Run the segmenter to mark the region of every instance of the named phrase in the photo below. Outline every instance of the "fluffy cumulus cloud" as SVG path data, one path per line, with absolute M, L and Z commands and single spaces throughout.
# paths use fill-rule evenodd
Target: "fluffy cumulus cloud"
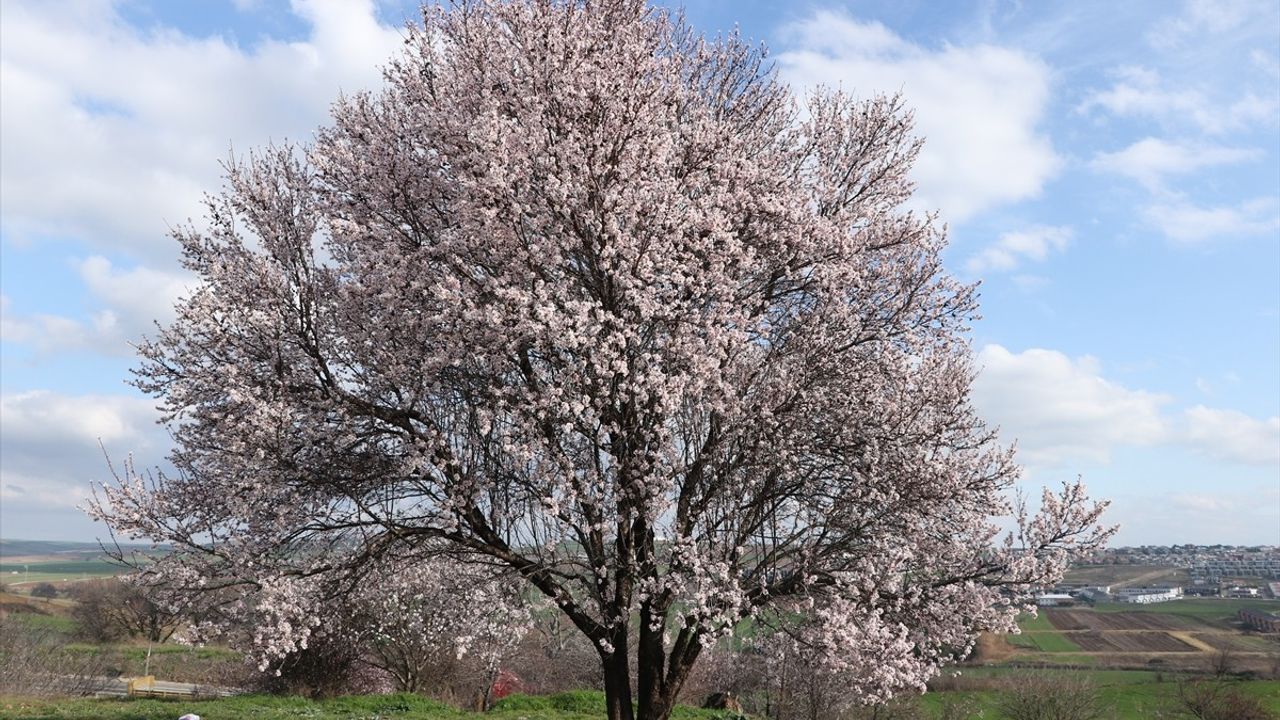
M 166 324 L 173 319 L 176 302 L 191 291 L 195 280 L 186 274 L 162 271 L 136 266 L 130 269 L 120 269 L 101 256 L 92 256 L 78 263 L 78 273 L 95 303 L 103 307 L 80 319 L 44 313 L 20 315 L 13 311 L 9 296 L 0 296 L 0 332 L 6 341 L 29 346 L 41 354 L 88 349 L 106 355 L 132 355 L 132 344 L 153 330 L 156 323 Z
M 1193 143 L 1172 142 L 1148 136 L 1119 151 L 1099 153 L 1091 163 L 1095 169 L 1127 177 L 1138 182 L 1151 191 L 1165 190 L 1166 177 L 1184 175 L 1206 168 L 1258 160 L 1264 156 L 1263 150 L 1256 148 L 1239 148 Z
M 988 208 L 1036 196 L 1062 164 L 1047 135 L 1040 127 L 1050 93 L 1050 71 L 1039 59 L 1020 51 L 991 45 L 947 46 L 934 50 L 911 43 L 879 23 L 860 21 L 843 14 L 824 10 L 789 26 L 785 35 L 789 42 L 776 58 L 783 77 L 801 90 L 818 85 L 839 87 L 858 96 L 902 92 L 909 106 L 916 111 L 917 131 L 927 139 L 913 175 L 919 185 L 917 200 L 923 208 L 942 210 L 945 220 L 958 223 Z
M 1267 155 L 1261 148 L 1230 147 L 1195 141 L 1174 142 L 1148 136 L 1119 151 L 1099 153 L 1090 164 L 1096 170 L 1129 178 L 1139 183 L 1151 194 L 1151 200 L 1139 209 L 1140 218 L 1175 243 L 1189 244 L 1212 240 L 1273 234 L 1280 229 L 1280 203 L 1273 198 L 1261 197 L 1226 205 L 1201 205 L 1188 198 L 1186 194 L 1173 188 L 1174 181 L 1212 167 L 1258 161 Z
M 130 453 L 136 453 L 149 464 L 160 461 L 168 443 L 164 430 L 155 425 L 158 414 L 149 399 L 119 395 L 66 395 L 43 390 L 0 396 L 0 424 L 5 428 L 0 437 L 0 501 L 7 515 L 29 508 L 70 508 L 82 503 L 88 492 L 90 479 L 104 479 L 109 473 L 102 448 L 118 460 Z
M 969 259 L 965 266 L 970 273 L 976 274 L 1013 271 L 1026 261 L 1040 262 L 1045 260 L 1051 253 L 1060 252 L 1068 245 L 1073 233 L 1069 227 L 1037 226 L 1025 230 L 1001 235 L 996 242 Z
M 11 297 L 0 294 L 0 337 L 6 343 L 26 345 L 35 348 L 41 355 L 64 349 L 85 347 L 96 337 L 106 334 L 115 325 L 115 318 L 108 310 L 96 313 L 86 322 L 55 314 L 37 313 L 19 316 L 13 310 Z
M 338 93 L 377 85 L 379 68 L 401 43 L 400 30 L 378 23 L 371 0 L 298 0 L 292 7 L 310 25 L 310 36 L 297 42 L 265 40 L 247 50 L 222 37 L 195 38 L 166 29 L 147 31 L 124 22 L 113 3 L 78 3 L 74 9 L 58 2 L 6 2 L 0 33 L 0 85 L 3 95 L 0 112 L 6 138 L 0 165 L 0 202 L 4 207 L 3 230 L 11 242 L 35 242 L 45 237 L 74 237 L 102 248 L 167 258 L 173 256 L 165 228 L 199 215 L 201 192 L 218 188 L 219 160 L 227 157 L 233 143 L 241 150 L 275 139 L 306 140 Z
M 172 304 L 191 280 L 173 270 L 177 247 L 167 236 L 168 228 L 201 216 L 203 194 L 220 187 L 220 160 L 271 141 L 307 140 L 338 94 L 378 86 L 381 66 L 402 45 L 401 29 L 380 23 L 372 0 L 295 0 L 290 7 L 308 29 L 305 37 L 291 41 L 258 38 L 245 47 L 226 37 L 193 37 L 169 28 L 144 29 L 123 19 L 118 3 L 70 3 L 6 0 L 0 31 L 0 123 L 4 129 L 0 166 L 0 228 L 8 245 L 70 241 L 85 257 L 76 268 L 92 306 L 76 317 L 40 312 L 39 297 L 4 297 L 0 315 L 5 340 L 43 354 L 80 350 L 117 356 L 132 353 L 130 342 L 172 316 Z M 127 259 L 113 263 L 98 254 Z
M 995 344 L 983 347 L 976 358 L 981 371 L 974 385 L 974 402 L 987 420 L 1001 427 L 1002 439 L 1019 443 L 1021 461 L 1034 465 L 1107 461 L 1116 447 L 1154 445 L 1166 439 L 1167 431 L 1161 408 L 1171 400 L 1168 396 L 1123 387 L 1102 377 L 1100 362 L 1089 356 L 1073 359 L 1057 351 L 1033 348 L 1017 354 Z
M 1151 119 L 1174 128 L 1190 127 L 1211 135 L 1219 135 L 1261 124 L 1274 124 L 1280 104 L 1275 96 L 1248 90 L 1234 97 L 1225 98 L 1196 87 L 1189 87 L 1182 83 L 1167 82 L 1158 71 L 1143 67 L 1131 66 L 1117 69 L 1113 84 L 1108 88 L 1090 93 L 1079 107 L 1080 112 L 1088 113 L 1101 110 L 1116 116 Z
M 1073 358 L 1052 349 L 1031 349 L 1017 353 L 995 344 L 983 347 L 976 358 L 981 371 L 974 385 L 974 402 L 984 418 L 1000 427 L 1002 439 L 1019 444 L 1021 461 L 1031 466 L 1045 468 L 1078 467 L 1087 463 L 1106 463 L 1119 448 L 1159 446 L 1178 449 L 1235 465 L 1280 466 L 1280 416 L 1261 420 L 1234 410 L 1196 406 L 1181 410 L 1172 409 L 1173 397 L 1128 387 L 1104 377 L 1099 360 L 1088 356 Z
M 1263 197 L 1233 205 L 1219 206 L 1201 206 L 1183 198 L 1176 198 L 1170 201 L 1154 203 L 1142 209 L 1142 216 L 1147 223 L 1157 228 L 1167 237 L 1177 243 L 1192 244 L 1215 239 L 1257 236 L 1274 236 L 1280 229 L 1280 203 L 1275 198 Z
M 1199 405 L 1185 411 L 1182 435 L 1187 443 L 1206 455 L 1231 462 L 1261 465 L 1280 465 L 1280 417 L 1273 417 L 1263 420 L 1254 418 L 1238 411 L 1214 409 Z

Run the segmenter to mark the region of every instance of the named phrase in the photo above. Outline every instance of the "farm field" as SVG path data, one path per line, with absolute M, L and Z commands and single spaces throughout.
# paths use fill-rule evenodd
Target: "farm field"
M 967 666 L 924 695 L 902 701 L 923 711 L 922 718 L 937 718 L 963 707 L 962 717 L 999 717 L 998 702 L 1003 690 L 1031 673 L 1068 671 L 1072 678 L 1086 677 L 1097 687 L 1108 718 L 1144 718 L 1169 711 L 1176 702 L 1178 677 L 1209 667 L 1222 650 L 1230 651 L 1234 670 L 1271 678 L 1280 664 L 1280 637 L 1246 632 L 1234 618 L 1240 608 L 1273 605 L 1265 600 L 1192 599 L 1153 605 L 1106 604 L 1091 608 L 1047 608 L 1020 621 L 1021 635 L 985 637 L 983 645 L 999 649 L 982 660 L 991 666 Z M 207 718 L 250 717 L 279 720 L 303 717 L 319 720 L 383 718 L 387 720 L 460 720 L 471 717 L 498 720 L 580 720 L 603 717 L 601 693 L 581 691 L 543 697 L 512 697 L 488 713 L 464 712 L 425 698 L 401 695 L 354 697 L 323 701 L 260 695 L 201 701 L 155 700 L 28 699 L 0 697 L 0 718 L 19 720 L 169 720 L 189 711 Z M 115 575 L 117 568 L 96 556 L 68 553 L 0 557 L 0 577 L 11 591 L 0 595 L 0 608 L 25 627 L 47 629 L 65 638 L 64 651 L 104 669 L 104 675 L 140 676 L 148 666 L 153 674 L 168 680 L 240 686 L 232 679 L 243 664 L 238 654 L 222 648 L 193 648 L 168 644 L 154 647 L 148 661 L 146 647 L 135 640 L 95 645 L 70 641 L 76 625 L 69 614 L 74 602 L 67 598 L 37 599 L 26 594 L 36 582 Z M 1234 683 L 1280 714 L 1280 681 L 1256 680 Z M 715 720 L 735 715 L 683 707 L 675 717 L 682 720 Z M 26 564 L 32 583 L 14 587 L 12 571 Z
M 84 560 L 76 557 L 67 559 L 43 558 L 34 561 L 22 562 L 6 560 L 0 563 L 0 581 L 15 589 L 28 589 L 37 583 L 48 582 L 55 584 L 80 581 L 85 579 L 116 576 L 121 573 L 121 568 L 103 559 Z
M 1168 674 L 1138 670 L 1074 669 L 1069 672 L 1072 679 L 1087 678 L 1097 689 L 1103 709 L 1103 718 L 1119 720 L 1142 720 L 1160 716 L 1179 716 L 1175 711 L 1178 701 L 1178 682 Z M 975 667 L 962 671 L 956 689 L 925 693 L 919 702 L 928 717 L 941 717 L 946 708 L 964 708 L 967 717 L 1002 717 L 997 706 L 1001 683 L 1016 683 L 1021 678 L 1040 673 L 1054 674 L 1063 671 L 1016 669 L 1012 667 Z M 1233 685 L 1241 692 L 1257 698 L 1269 711 L 1280 713 L 1280 683 L 1275 680 L 1253 680 Z
M 123 568 L 107 559 L 101 547 L 95 543 L 77 543 L 11 540 L 0 540 L 0 582 L 12 590 L 27 591 L 37 583 L 48 582 L 58 586 L 87 579 L 115 576 L 121 574 Z M 121 546 L 122 550 L 139 553 L 150 552 L 149 546 L 129 546 Z
M 1241 607 L 1257 607 L 1260 601 L 1196 599 L 1149 605 L 1107 604 L 1089 608 L 1045 608 L 1035 617 L 1023 617 L 1019 623 L 1022 634 L 1002 637 L 1008 653 L 992 652 L 988 661 L 1047 663 L 1053 665 L 1089 665 L 1135 667 L 1152 666 L 1189 670 L 1207 668 L 1224 651 L 1229 652 L 1235 669 L 1268 674 L 1280 660 L 1280 636 L 1255 633 L 1241 626 L 1234 618 Z

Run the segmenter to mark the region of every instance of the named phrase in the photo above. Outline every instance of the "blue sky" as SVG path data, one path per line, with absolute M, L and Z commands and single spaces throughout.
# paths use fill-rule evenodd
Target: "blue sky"
M 1201 2 L 744 2 L 691 0 L 684 9 L 691 24 L 710 34 L 734 28 L 767 44 L 781 77 L 801 91 L 818 84 L 838 85 L 859 95 L 902 91 L 927 145 L 916 171 L 918 208 L 938 209 L 951 228 L 947 264 L 958 277 L 982 281 L 983 318 L 974 329 L 973 346 L 983 370 L 975 386 L 975 403 L 1020 450 L 1029 489 L 1082 475 L 1095 495 L 1112 498 L 1119 544 L 1190 542 L 1280 545 L 1280 5 L 1273 0 Z M 189 285 L 165 228 L 199 216 L 201 193 L 219 188 L 219 160 L 274 139 L 307 140 L 339 92 L 377 87 L 379 65 L 396 50 L 414 3 L 302 0 L 55 2 L 4 0 L 0 14 L 0 536 L 86 540 L 105 533 L 78 512 L 91 481 L 108 475 L 99 440 L 114 459 L 132 452 L 142 466 L 162 462 L 169 438 L 154 422 L 153 403 L 124 384 L 133 361 L 129 342 L 172 316 L 172 303 Z

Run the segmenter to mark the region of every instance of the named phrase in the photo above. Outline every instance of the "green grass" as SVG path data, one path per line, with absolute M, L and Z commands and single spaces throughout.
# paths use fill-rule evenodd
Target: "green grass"
M 1097 685 L 1102 704 L 1106 709 L 1104 716 L 1114 720 L 1142 720 L 1163 714 L 1168 716 L 1177 704 L 1177 682 L 1168 674 L 1140 671 L 1100 670 L 1075 670 L 1070 672 L 1074 679 L 1084 674 Z M 999 691 L 995 689 L 973 689 L 967 690 L 928 693 L 920 699 L 927 717 L 939 717 L 947 705 L 967 706 L 972 717 L 998 718 Z M 1241 691 L 1259 698 L 1269 710 L 1280 713 L 1280 681 L 1249 681 L 1235 684 Z M 963 675 L 996 679 L 1006 678 L 1016 682 L 1017 677 L 1041 671 L 1022 669 L 992 669 L 988 673 L 966 670 Z M 1061 674 L 1061 671 L 1044 670 L 1047 672 Z
M 77 629 L 77 623 L 72 619 L 64 616 L 54 615 L 43 615 L 36 613 L 15 613 L 9 616 L 12 620 L 31 630 L 46 630 L 65 635 L 69 635 Z
M 1097 669 L 1079 670 L 1071 670 L 1072 673 L 1086 673 L 1092 681 L 1101 685 L 1120 685 L 1154 683 L 1159 678 L 1169 676 L 1159 671 L 1108 669 Z M 997 679 L 1041 674 L 1058 675 L 1065 671 L 1060 668 L 1033 668 L 998 666 L 963 668 L 961 677 L 989 679 Z
M 230 684 L 225 681 L 219 682 L 219 678 L 235 677 L 243 665 L 242 654 L 222 647 L 195 647 L 176 644 L 161 644 L 152 646 L 150 659 L 147 658 L 148 646 L 135 642 L 129 643 L 115 643 L 99 645 L 72 643 L 63 647 L 65 652 L 82 657 L 92 657 L 100 664 L 106 674 L 128 676 L 151 674 L 165 680 L 213 684 Z
M 128 569 L 102 559 L 91 559 L 72 558 L 65 560 L 51 560 L 27 563 L 13 562 L 0 562 L 0 583 L 28 591 L 36 584 L 41 582 L 60 583 L 66 581 L 71 582 L 94 578 L 109 577 L 124 574 Z
M 1033 651 L 1039 649 L 1034 638 L 1031 634 L 1025 632 L 1020 634 L 1009 634 L 1002 636 L 1006 642 L 1016 647 Z
M 41 700 L 0 698 L 0 717 L 9 720 L 168 720 L 190 711 L 212 720 L 223 718 L 256 718 L 262 720 L 574 720 L 596 720 L 603 716 L 603 693 L 591 691 L 578 691 L 543 697 L 515 696 L 500 701 L 492 711 L 481 714 L 457 710 L 432 700 L 412 695 L 362 696 L 317 701 L 294 697 L 252 696 L 200 701 L 166 700 Z M 1072 674 L 1085 673 L 1096 684 L 1109 718 L 1117 720 L 1140 720 L 1171 709 L 1176 702 L 1177 682 L 1157 672 L 1109 670 L 1076 670 Z M 990 688 L 928 693 L 919 699 L 928 716 L 937 717 L 948 704 L 965 705 L 983 717 L 997 718 L 998 690 Z M 1272 711 L 1280 712 L 1280 681 L 1255 681 L 1236 684 L 1240 690 L 1259 698 Z M 1045 671 L 983 668 L 964 671 L 970 678 L 1009 679 Z M 675 720 L 719 720 L 732 717 L 732 713 L 681 707 L 674 713 Z
M 462 714 L 435 701 L 411 695 L 391 695 L 344 698 L 316 701 L 295 697 L 249 696 L 200 701 L 143 699 L 132 700 L 92 699 L 58 700 L 0 700 L 0 716 L 9 720 L 168 720 L 189 712 L 208 718 L 257 718 L 261 720 L 372 720 L 376 718 L 415 720 L 442 720 L 460 718 Z
M 604 715 L 604 693 L 593 691 L 576 691 L 549 696 L 512 696 L 501 701 L 488 713 L 475 713 L 457 710 L 433 700 L 413 695 L 359 696 L 324 700 L 256 695 L 204 701 L 164 700 L 58 700 L 0 699 L 0 717 L 9 720 L 170 720 L 190 711 L 210 720 L 221 718 L 253 718 L 261 720 L 465 720 L 597 720 Z M 734 713 L 679 707 L 672 716 L 676 720 L 719 720 L 734 717 Z
M 1079 652 L 1083 649 L 1070 640 L 1068 636 L 1060 632 L 1031 632 L 1023 634 L 1030 637 L 1038 651 L 1051 653 L 1060 652 Z
M 25 593 L 31 589 L 36 583 L 46 582 L 58 584 L 65 582 L 78 582 L 91 579 L 115 576 L 122 572 L 118 569 L 112 572 L 94 573 L 89 574 L 56 572 L 32 572 L 28 574 L 21 573 L 17 575 L 6 574 L 0 577 L 0 582 L 7 584 L 11 591 L 16 589 Z
M 70 578 L 78 577 L 82 573 L 88 575 L 116 575 L 126 571 L 121 566 L 102 560 L 68 560 L 28 563 L 0 562 L 0 574 L 5 576 L 11 581 L 20 581 L 25 572 L 46 574 L 55 574 Z M 14 571 L 19 574 L 13 576 Z
M 483 717 L 525 717 L 528 711 L 549 713 L 547 718 L 601 718 L 606 712 L 604 693 L 597 691 L 573 691 L 546 696 L 513 695 L 500 701 Z M 736 717 L 736 713 L 679 706 L 673 712 L 673 720 L 717 720 Z M 531 718 L 542 716 L 527 716 Z
M 152 658 L 171 656 L 191 657 L 206 660 L 232 660 L 241 658 L 241 653 L 221 647 L 197 647 L 174 644 L 153 645 L 150 650 Z M 145 660 L 148 653 L 148 647 L 144 645 L 70 643 L 63 648 L 66 652 L 89 655 L 115 653 L 128 660 Z
M 1055 631 L 1054 627 L 1049 621 L 1043 611 L 1033 617 L 1028 614 L 1020 615 L 1017 622 L 1023 632 L 1034 631 Z

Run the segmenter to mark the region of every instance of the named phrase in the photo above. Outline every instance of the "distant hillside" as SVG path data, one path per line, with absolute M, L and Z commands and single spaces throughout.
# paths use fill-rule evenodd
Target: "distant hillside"
M 101 546 L 95 542 L 42 541 L 0 538 L 0 560 L 12 557 L 62 555 L 69 559 L 82 559 L 86 560 L 99 558 L 103 555 Z M 150 551 L 150 546 L 145 544 L 123 544 L 122 549 L 140 551 Z

